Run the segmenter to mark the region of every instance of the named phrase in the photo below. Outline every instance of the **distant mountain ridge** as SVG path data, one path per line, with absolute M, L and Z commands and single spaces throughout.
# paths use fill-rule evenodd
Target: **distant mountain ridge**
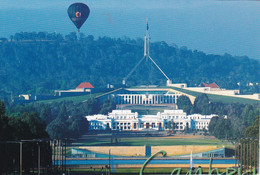
M 74 88 L 80 83 L 85 81 L 91 83 L 95 87 L 106 87 L 106 84 L 120 85 L 123 79 L 143 56 L 143 39 L 118 38 L 102 37 L 95 39 L 90 35 L 85 37 L 82 33 L 78 38 L 76 33 L 71 33 L 64 37 L 60 34 L 55 33 L 37 32 L 33 33 L 18 33 L 10 37 L 10 39 L 1 39 L 0 46 L 0 94 L 7 94 L 11 92 L 14 94 L 29 93 L 49 93 L 56 89 L 69 89 Z M 260 64 L 258 60 L 250 59 L 246 56 L 240 57 L 234 57 L 228 54 L 222 55 L 214 55 L 195 50 L 190 50 L 185 47 L 170 46 L 165 42 L 150 43 L 150 53 L 152 57 L 174 83 L 186 83 L 190 86 L 197 86 L 203 82 L 208 83 L 216 82 L 222 88 L 232 89 L 236 88 L 246 92 L 259 93 L 259 86 L 255 83 L 260 83 Z M 128 85 L 149 84 L 154 84 L 165 85 L 166 80 L 150 61 L 146 62 L 144 61 L 127 81 Z

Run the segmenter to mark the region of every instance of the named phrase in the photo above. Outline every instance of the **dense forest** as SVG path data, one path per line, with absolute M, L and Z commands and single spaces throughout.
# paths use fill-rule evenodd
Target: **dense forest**
M 86 36 L 82 33 L 79 34 L 73 33 L 63 36 L 61 34 L 41 32 L 37 33 L 29 33 L 24 32 L 15 34 L 7 38 L 0 38 L 0 97 L 27 93 L 38 94 L 51 93 L 56 89 L 69 89 L 74 88 L 81 82 L 86 81 L 90 82 L 96 87 L 104 87 L 108 84 L 120 85 L 123 79 L 143 56 L 143 39 L 116 38 L 102 37 L 95 39 L 92 35 Z M 220 87 L 228 89 L 240 88 L 243 93 L 259 93 L 260 64 L 258 60 L 249 59 L 247 56 L 235 57 L 228 54 L 220 55 L 214 55 L 195 50 L 190 50 L 185 47 L 179 47 L 175 45 L 169 45 L 163 41 L 150 44 L 150 54 L 152 57 L 174 83 L 186 83 L 190 86 L 197 86 L 203 82 L 209 83 L 216 82 Z M 146 62 L 144 61 L 127 81 L 127 85 L 154 84 L 165 85 L 166 80 L 163 76 L 150 61 Z M 252 82 L 251 86 L 246 86 Z

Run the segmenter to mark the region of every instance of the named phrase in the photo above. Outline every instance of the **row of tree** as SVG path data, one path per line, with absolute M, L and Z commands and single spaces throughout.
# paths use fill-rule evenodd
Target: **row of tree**
M 196 98 L 193 105 L 187 96 L 179 96 L 177 103 L 179 109 L 183 109 L 187 114 L 191 114 L 198 113 L 206 115 L 212 114 L 216 114 L 220 117 L 213 117 L 210 122 L 209 127 L 209 132 L 216 137 L 220 139 L 227 138 L 235 138 L 233 137 L 240 138 L 249 135 L 251 136 L 256 134 L 256 123 L 259 118 L 260 113 L 260 109 L 259 105 L 255 105 L 235 103 L 226 104 L 219 102 L 210 102 L 206 94 L 202 94 Z M 247 130 L 246 135 L 245 134 L 246 127 L 250 127 Z M 258 127 L 259 129 L 259 124 Z
M 84 116 L 101 113 L 102 114 L 106 114 L 116 108 L 116 106 L 113 100 L 105 100 L 102 104 L 97 98 L 92 98 L 87 101 L 83 103 L 74 103 L 71 101 L 55 102 L 48 104 L 40 103 L 24 104 L 18 105 L 12 104 L 8 106 L 8 114 L 15 117 L 20 115 L 25 112 L 30 111 L 35 111 L 39 116 L 46 124 L 46 130 L 50 136 L 50 138 L 56 139 L 69 138 L 77 138 L 88 131 L 88 122 Z
M 218 111 L 224 104 L 220 103 L 213 103 L 211 102 L 206 94 L 202 94 L 195 98 L 194 104 L 192 104 L 190 100 L 187 96 L 183 95 L 178 98 L 177 105 L 179 108 L 184 110 L 188 115 L 191 114 L 199 113 L 200 114 L 207 115 L 217 112 L 218 114 L 221 113 L 221 115 L 223 111 L 220 110 Z

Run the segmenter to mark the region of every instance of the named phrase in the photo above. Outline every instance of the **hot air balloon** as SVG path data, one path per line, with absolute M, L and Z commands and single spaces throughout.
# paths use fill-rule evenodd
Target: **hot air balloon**
M 90 12 L 89 8 L 86 4 L 82 3 L 75 3 L 71 5 L 70 5 L 67 11 L 68 13 L 68 15 L 71 20 L 78 29 L 78 32 L 79 30 L 88 17 Z

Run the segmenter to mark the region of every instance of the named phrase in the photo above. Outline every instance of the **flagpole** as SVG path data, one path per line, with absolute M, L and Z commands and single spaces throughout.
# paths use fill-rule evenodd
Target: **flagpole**
M 193 167 L 193 162 L 192 155 L 192 151 L 191 149 L 190 160 L 190 171 Z

